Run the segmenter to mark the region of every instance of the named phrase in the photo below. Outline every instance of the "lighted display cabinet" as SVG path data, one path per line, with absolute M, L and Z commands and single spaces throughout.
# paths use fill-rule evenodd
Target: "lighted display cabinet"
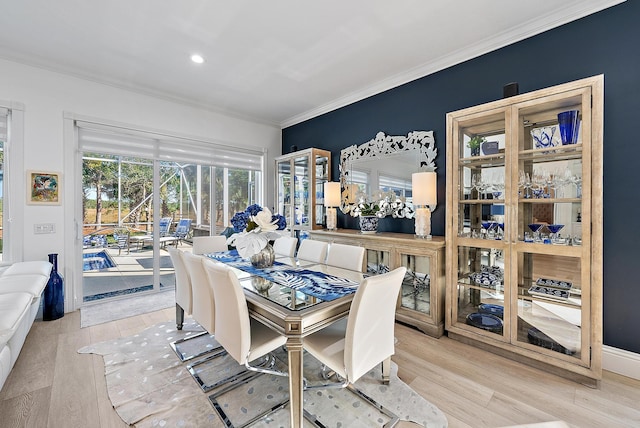
M 396 315 L 397 320 L 416 327 L 425 333 L 438 338 L 444 333 L 444 255 L 445 243 L 443 237 L 435 237 L 431 240 L 420 239 L 411 234 L 385 232 L 373 234 L 361 234 L 358 230 L 340 229 L 335 231 L 319 230 L 310 232 L 310 238 L 327 242 L 362 246 L 366 248 L 365 257 L 366 272 L 370 274 L 378 274 L 387 272 L 401 266 L 405 266 L 407 270 L 402 286 L 397 306 Z
M 322 228 L 325 215 L 324 199 L 323 194 L 323 184 L 330 180 L 331 152 L 314 148 L 310 148 L 281 156 L 276 158 L 276 183 L 277 205 L 276 212 L 285 216 L 289 230 L 294 234 L 296 231 Z
M 601 376 L 602 324 L 602 187 L 603 76 L 597 76 L 453 112 L 447 115 L 447 213 L 446 328 L 450 337 L 480 346 L 590 385 L 596 385 Z M 480 143 L 479 153 L 469 144 L 472 140 Z

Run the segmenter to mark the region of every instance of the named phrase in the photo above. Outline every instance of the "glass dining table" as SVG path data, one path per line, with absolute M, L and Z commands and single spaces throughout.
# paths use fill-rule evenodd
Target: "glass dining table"
M 307 262 L 293 258 L 277 258 L 272 267 L 261 269 L 254 268 L 250 262 L 241 258 L 233 251 L 205 254 L 210 259 L 226 264 L 234 271 L 244 289 L 250 316 L 261 322 L 270 328 L 287 337 L 287 344 L 291 427 L 302 427 L 304 418 L 303 403 L 303 345 L 304 337 L 348 315 L 352 299 L 357 288 L 366 275 L 361 272 L 353 271 L 321 264 Z

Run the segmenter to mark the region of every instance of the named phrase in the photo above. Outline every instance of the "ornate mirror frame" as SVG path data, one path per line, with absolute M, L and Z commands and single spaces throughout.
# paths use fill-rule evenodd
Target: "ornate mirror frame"
M 357 201 L 353 201 L 347 186 L 350 182 L 350 164 L 357 160 L 380 158 L 402 152 L 416 151 L 418 159 L 418 164 L 415 172 L 424 171 L 435 171 L 436 167 L 435 162 L 437 151 L 432 131 L 413 131 L 404 136 L 391 136 L 379 131 L 374 139 L 360 145 L 352 145 L 342 150 L 339 165 L 342 197 L 341 198 L 341 211 L 346 214 L 352 212 Z

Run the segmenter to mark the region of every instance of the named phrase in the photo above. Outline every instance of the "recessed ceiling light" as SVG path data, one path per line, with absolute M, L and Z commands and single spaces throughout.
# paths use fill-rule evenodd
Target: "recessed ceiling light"
M 197 54 L 193 54 L 191 57 L 191 59 L 194 63 L 201 64 L 204 62 L 204 58 L 201 55 Z

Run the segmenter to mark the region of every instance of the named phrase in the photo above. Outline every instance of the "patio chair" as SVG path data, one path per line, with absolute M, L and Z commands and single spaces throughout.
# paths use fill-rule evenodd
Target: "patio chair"
M 180 219 L 174 231 L 173 236 L 176 240 L 176 247 L 182 240 L 186 239 L 190 232 L 192 219 Z
M 160 219 L 159 224 L 159 235 L 160 237 L 164 237 L 168 235 L 170 229 L 171 223 L 171 217 L 165 217 Z
M 117 256 L 120 256 L 123 249 L 127 249 L 127 254 L 130 254 L 130 234 L 128 229 L 124 228 L 115 228 L 114 231 L 113 236 L 116 242 L 116 245 L 119 251 Z

